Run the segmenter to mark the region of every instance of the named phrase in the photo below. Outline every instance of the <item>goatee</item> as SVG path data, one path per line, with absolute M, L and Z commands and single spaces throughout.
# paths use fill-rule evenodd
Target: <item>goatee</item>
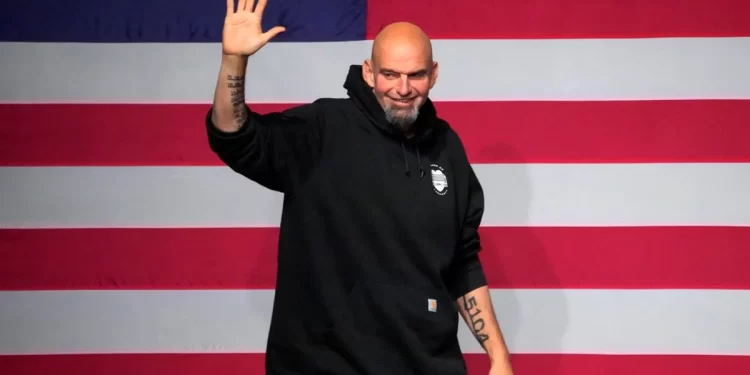
M 385 110 L 385 116 L 387 121 L 397 127 L 403 131 L 408 130 L 411 126 L 417 119 L 419 115 L 419 109 L 417 105 L 412 106 L 414 107 L 408 109 L 394 108 L 392 106 L 388 106 Z

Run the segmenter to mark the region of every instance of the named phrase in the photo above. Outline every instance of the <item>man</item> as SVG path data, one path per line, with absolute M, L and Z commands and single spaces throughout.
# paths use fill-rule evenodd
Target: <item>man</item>
M 244 103 L 246 61 L 285 28 L 278 26 L 263 34 L 260 21 L 267 0 L 239 0 L 237 11 L 229 0 L 223 35 L 223 55 L 213 105 L 205 120 L 211 149 L 233 170 L 266 187 L 285 194 L 280 231 L 277 284 L 266 357 L 268 374 L 464 374 L 466 370 L 457 336 L 459 313 L 489 355 L 492 374 L 512 374 L 507 348 L 495 317 L 478 253 L 480 246 L 477 230 L 483 213 L 483 193 L 457 135 L 438 116 L 428 96 L 438 77 L 438 64 L 433 62 L 430 41 L 418 27 L 407 23 L 390 24 L 374 40 L 371 59 L 350 68 L 344 84 L 349 97 L 345 99 L 325 98 L 278 113 L 259 115 Z

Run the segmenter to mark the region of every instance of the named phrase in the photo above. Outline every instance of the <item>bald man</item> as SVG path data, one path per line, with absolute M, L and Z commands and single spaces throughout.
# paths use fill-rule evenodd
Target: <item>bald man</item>
M 361 65 L 351 65 L 344 81 L 347 98 L 324 98 L 280 112 L 264 114 L 253 112 L 244 99 L 247 60 L 285 28 L 281 26 L 262 33 L 260 19 L 267 2 L 239 0 L 236 10 L 232 0 L 227 0 L 227 12 L 223 34 L 221 65 L 213 103 L 205 119 L 210 148 L 232 169 L 257 184 L 284 194 L 278 253 L 278 275 L 266 355 L 267 374 L 431 374 L 466 374 L 466 368 L 457 336 L 460 315 L 488 354 L 492 374 L 511 374 L 508 352 L 496 319 L 478 253 L 481 247 L 478 232 L 484 209 L 483 192 L 458 136 L 437 114 L 428 94 L 438 80 L 438 64 L 433 61 L 431 41 L 417 26 L 405 22 L 388 25 L 374 40 L 371 56 Z M 258 246 L 251 243 L 240 243 L 236 246 Z M 235 196 L 237 200 L 252 199 L 246 196 Z

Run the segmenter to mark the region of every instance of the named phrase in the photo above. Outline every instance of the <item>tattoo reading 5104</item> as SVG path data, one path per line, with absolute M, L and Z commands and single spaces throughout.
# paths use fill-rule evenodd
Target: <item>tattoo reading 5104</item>
M 463 299 L 464 308 L 467 312 L 471 323 L 472 332 L 479 343 L 483 346 L 485 341 L 489 339 L 489 335 L 481 331 L 485 328 L 485 323 L 483 319 L 477 316 L 483 311 L 480 310 L 474 297 L 468 297 L 464 296 Z

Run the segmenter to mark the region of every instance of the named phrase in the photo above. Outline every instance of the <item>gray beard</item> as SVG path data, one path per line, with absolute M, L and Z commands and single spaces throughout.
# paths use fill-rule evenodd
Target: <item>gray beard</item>
M 385 114 L 386 120 L 390 123 L 394 125 L 403 131 L 408 130 L 412 124 L 416 121 L 419 115 L 419 109 L 416 105 L 407 111 L 397 109 L 389 107 L 385 108 Z

